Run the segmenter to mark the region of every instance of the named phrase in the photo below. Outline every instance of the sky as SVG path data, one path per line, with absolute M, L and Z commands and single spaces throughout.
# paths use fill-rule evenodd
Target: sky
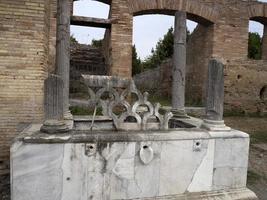
M 133 42 L 136 46 L 137 52 L 141 59 L 144 59 L 151 54 L 151 49 L 155 47 L 158 40 L 164 36 L 169 28 L 174 26 L 174 17 L 165 15 L 144 15 L 140 16 L 134 17 L 133 30 Z M 104 18 L 108 18 L 109 6 L 105 4 L 91 0 L 82 0 L 74 2 L 74 15 L 91 17 Z M 71 26 L 71 34 L 77 39 L 79 43 L 87 44 L 91 43 L 92 39 L 102 39 L 104 36 L 105 29 L 99 28 L 95 28 L 76 26 Z M 263 32 L 263 27 L 260 23 L 254 22 L 250 22 L 249 29 L 250 32 L 258 32 L 261 36 Z M 191 33 L 198 24 L 192 21 L 187 20 L 187 27 Z M 263 2 L 267 2 L 267 0 L 260 0 Z

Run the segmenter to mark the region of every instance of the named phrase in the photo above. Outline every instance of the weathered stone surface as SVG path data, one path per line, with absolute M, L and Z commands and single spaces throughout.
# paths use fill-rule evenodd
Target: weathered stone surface
M 223 119 L 223 115 L 224 109 L 223 111 L 224 99 L 224 65 L 220 62 L 216 60 L 211 60 L 209 64 L 208 71 L 207 87 L 206 108 L 206 114 L 205 119 L 210 120 L 218 121 L 222 121 Z
M 95 104 L 95 108 L 101 108 L 103 115 L 112 118 L 115 127 L 117 131 L 126 130 L 132 131 L 135 130 L 168 130 L 169 126 L 169 121 L 173 114 L 168 111 L 163 115 L 158 112 L 161 106 L 158 102 L 154 106 L 148 99 L 148 93 L 146 92 L 143 94 L 137 89 L 133 80 L 122 79 L 117 77 L 101 76 L 87 76 L 83 75 L 84 81 L 88 88 L 90 94 L 91 100 Z M 92 88 L 97 88 L 96 92 L 93 91 Z M 118 112 L 120 112 L 116 114 L 116 107 Z M 142 107 L 146 109 L 142 111 Z M 127 88 L 122 89 L 123 86 Z M 118 108 L 119 105 L 122 108 Z M 132 98 L 135 97 L 136 99 Z
M 186 65 L 186 37 L 187 33 L 186 22 L 186 13 L 184 12 L 177 11 L 175 14 L 174 40 L 174 49 L 173 60 L 172 81 L 172 109 L 182 113 L 185 113 L 185 87 Z
M 50 75 L 45 81 L 44 85 L 45 89 L 44 88 L 45 98 L 44 102 L 45 118 L 46 120 L 50 119 L 51 120 L 63 120 L 63 94 L 64 84 L 62 80 L 59 76 L 55 75 Z
M 56 54 L 56 65 L 57 75 L 59 75 L 62 79 L 64 84 L 63 97 L 63 104 L 64 112 L 66 115 L 69 111 L 69 82 L 70 60 L 70 4 L 68 0 L 58 0 L 57 9 L 57 33 Z
M 45 120 L 43 125 L 40 130 L 46 133 L 57 133 L 64 132 L 68 131 L 68 127 L 66 125 L 64 121 L 64 105 L 63 96 L 64 84 L 62 80 L 59 76 L 55 75 L 50 75 L 45 81 L 45 103 L 44 107 L 45 111 Z
M 253 193 L 245 188 L 247 165 L 247 159 L 242 159 L 248 156 L 249 140 L 248 135 L 240 131 L 223 132 L 219 135 L 212 132 L 204 132 L 196 130 L 190 132 L 182 130 L 169 132 L 131 133 L 124 137 L 126 133 L 114 132 L 111 141 L 109 135 L 113 133 L 99 132 L 91 132 L 86 134 L 78 132 L 68 135 L 69 139 L 62 135 L 54 136 L 54 140 L 59 142 L 51 143 L 52 137 L 37 136 L 35 126 L 24 133 L 13 145 L 11 150 L 12 158 L 12 188 L 14 200 L 30 200 L 38 198 L 43 199 L 58 199 L 65 200 L 78 199 L 82 200 L 93 199 L 163 199 L 177 199 L 181 198 L 196 199 L 217 199 L 215 198 L 226 199 L 230 196 L 234 199 L 257 199 Z M 140 153 L 143 148 L 153 150 L 153 159 L 145 164 L 140 158 Z M 223 156 L 225 146 L 231 150 L 226 156 L 226 161 Z M 76 137 L 84 138 L 78 142 L 70 141 Z M 195 145 L 199 146 L 198 151 L 193 150 Z M 222 194 L 220 189 L 228 188 Z M 114 141 L 115 137 L 121 141 Z

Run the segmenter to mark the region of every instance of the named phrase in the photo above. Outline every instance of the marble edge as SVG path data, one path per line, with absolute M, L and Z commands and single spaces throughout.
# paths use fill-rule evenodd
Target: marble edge
M 236 130 L 232 129 L 231 131 L 208 131 L 204 129 L 173 129 L 169 131 L 149 131 L 145 133 L 138 131 L 135 132 L 131 131 L 114 132 L 110 131 L 92 131 L 94 132 L 86 131 L 76 131 L 74 130 L 68 133 L 64 134 L 57 134 L 51 135 L 39 132 L 41 124 L 33 124 L 26 128 L 13 142 L 19 141 L 17 142 L 34 143 L 77 143 L 100 142 L 128 142 L 151 141 L 163 141 L 192 140 L 196 140 L 203 139 L 201 140 L 225 138 L 229 139 L 234 138 L 249 138 L 248 134 L 241 131 Z

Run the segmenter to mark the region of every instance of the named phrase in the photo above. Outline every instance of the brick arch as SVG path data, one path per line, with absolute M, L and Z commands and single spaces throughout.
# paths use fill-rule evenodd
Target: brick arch
M 206 25 L 215 23 L 218 17 L 218 13 L 219 11 L 214 9 L 214 8 L 203 4 L 194 0 L 189 0 L 185 1 L 181 0 L 128 0 L 128 5 L 131 13 L 135 16 L 147 14 L 161 14 L 174 15 L 174 12 L 178 10 L 187 12 L 188 16 L 188 19 Z
M 256 2 L 255 4 L 249 6 L 248 9 L 248 15 L 250 16 L 248 16 L 250 20 L 256 21 L 267 25 L 267 4 L 265 3 Z

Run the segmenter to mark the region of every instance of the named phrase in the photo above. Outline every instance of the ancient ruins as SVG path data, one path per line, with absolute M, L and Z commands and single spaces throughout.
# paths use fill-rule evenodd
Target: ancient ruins
M 0 173 L 9 173 L 9 155 L 11 160 L 12 200 L 59 199 L 63 200 L 84 199 L 224 199 L 257 199 L 256 195 L 246 187 L 249 140 L 248 134 L 227 127 L 223 122 L 224 98 L 226 105 L 235 105 L 248 110 L 266 111 L 267 49 L 267 4 L 252 0 L 98 0 L 111 6 L 108 20 L 72 15 L 73 0 L 16 0 L 12 1 L 0 0 L 0 47 L 0 89 Z M 172 109 L 161 114 L 159 104 L 153 105 L 147 99 L 148 93 L 142 94 L 131 80 L 133 16 L 157 13 L 175 16 L 175 37 L 171 87 L 172 91 Z M 70 57 L 70 24 L 84 26 L 101 27 L 106 29 L 103 45 L 103 53 L 107 67 L 107 76 L 83 76 L 92 100 L 95 104 L 95 110 L 91 117 L 72 116 L 69 109 Z M 262 46 L 263 55 L 260 61 L 247 60 L 248 26 L 249 20 L 257 21 L 265 25 Z M 188 116 L 185 110 L 186 93 L 195 98 L 205 99 L 206 105 L 206 114 L 203 120 Z M 186 47 L 186 18 L 197 22 L 198 25 Z M 97 107 L 101 108 L 102 116 L 96 116 Z M 119 114 L 115 108 L 118 103 L 122 108 Z M 135 94 L 138 100 L 130 101 Z M 241 83 L 232 87 L 233 81 Z

